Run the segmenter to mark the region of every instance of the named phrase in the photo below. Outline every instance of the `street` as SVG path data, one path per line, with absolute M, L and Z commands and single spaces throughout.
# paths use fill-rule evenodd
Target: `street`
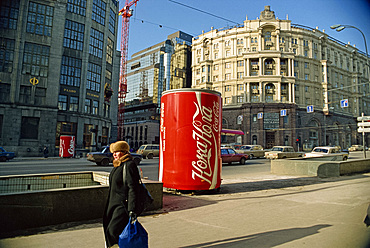
M 30 174 L 53 173 L 87 171 L 99 171 L 110 172 L 112 168 L 112 164 L 109 166 L 97 166 L 96 164 L 86 160 L 86 158 L 49 158 L 45 159 L 43 158 L 21 159 L 16 159 L 6 162 L 0 164 L 0 176 Z M 233 177 L 235 175 L 251 174 L 264 172 L 265 173 L 269 173 L 270 169 L 270 161 L 265 159 L 255 159 L 251 160 L 248 160 L 244 166 L 237 163 L 230 165 L 224 164 L 222 170 L 223 176 L 229 176 Z M 144 177 L 151 180 L 158 180 L 158 171 L 159 161 L 158 157 L 153 159 L 143 159 L 138 167 L 142 169 Z
M 99 171 L 110 172 L 112 168 L 112 164 L 109 166 L 97 166 L 96 164 L 89 161 L 85 158 L 61 158 L 57 157 L 43 158 L 16 158 L 6 162 L 0 163 L 0 176 L 30 174 L 53 173 L 67 172 L 88 171 Z M 251 175 L 260 173 L 269 174 L 270 172 L 270 160 L 262 158 L 258 159 L 247 160 L 245 165 L 234 163 L 231 165 L 223 164 L 222 169 L 222 178 L 229 178 L 242 177 L 246 175 Z M 138 167 L 142 169 L 144 178 L 152 180 L 158 180 L 158 176 L 159 158 L 155 158 L 153 159 L 143 159 Z M 363 158 L 363 151 L 350 152 L 349 159 L 358 159 Z M 370 157 L 369 150 L 366 157 Z
M 156 248 L 189 247 L 262 247 L 282 247 L 286 248 L 305 247 L 341 248 L 358 247 L 363 248 L 367 247 L 370 230 L 363 222 L 369 202 L 369 173 L 333 178 L 278 176 L 269 172 L 270 161 L 265 159 L 248 160 L 246 165 L 223 165 L 221 191 L 213 194 L 181 194 L 166 192 L 163 197 L 163 207 L 159 213 L 140 217 L 140 221 L 149 233 L 149 247 Z M 0 240 L 0 247 L 28 247 L 32 248 L 45 247 L 72 247 L 76 246 L 94 248 L 104 247 L 104 238 L 101 222 L 83 223 L 73 226 L 50 227 L 45 231 Z M 84 159 L 48 159 L 42 160 L 16 161 L 1 163 L 1 174 L 33 173 L 86 170 L 96 170 L 109 171 L 112 167 L 98 167 Z M 143 161 L 141 165 L 145 176 L 151 177 L 150 170 L 156 175 L 158 167 L 158 158 Z

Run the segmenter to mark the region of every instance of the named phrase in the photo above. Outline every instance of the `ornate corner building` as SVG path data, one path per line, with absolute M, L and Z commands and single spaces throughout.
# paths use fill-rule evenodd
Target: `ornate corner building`
M 275 13 L 270 10 L 270 6 L 265 6 L 258 19 L 250 20 L 246 19 L 242 25 L 219 29 L 212 29 L 192 39 L 192 88 L 212 89 L 222 93 L 223 107 L 223 128 L 240 129 L 246 134 L 238 137 L 228 137 L 225 143 L 259 144 L 267 148 L 277 145 L 291 145 L 307 151 L 318 145 L 338 145 L 343 148 L 362 143 L 361 136 L 357 132 L 357 124 L 356 117 L 370 114 L 369 75 L 366 66 L 366 55 L 354 46 L 336 40 L 317 28 L 311 28 L 291 23 L 289 19 L 281 20 L 275 17 Z
M 0 48 L 1 52 L 0 61 L 0 144 L 10 151 L 16 152 L 18 156 L 41 156 L 43 146 L 49 147 L 49 151 L 57 154 L 60 135 L 73 135 L 76 139 L 76 148 L 82 150 L 94 150 L 104 145 L 109 144 L 113 125 L 117 120 L 117 104 L 111 104 L 117 101 L 120 53 L 116 51 L 117 41 L 118 13 L 118 1 L 114 0 L 81 0 L 77 1 L 69 0 L 52 1 L 30 0 L 5 0 L 0 3 L 1 10 L 0 17 Z

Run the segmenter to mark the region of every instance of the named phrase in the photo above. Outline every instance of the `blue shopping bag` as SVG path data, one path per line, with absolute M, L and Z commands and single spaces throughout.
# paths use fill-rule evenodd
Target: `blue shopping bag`
M 141 225 L 137 219 L 132 223 L 131 222 L 131 217 L 129 221 L 125 228 L 119 236 L 119 241 L 118 243 L 120 248 L 148 248 L 148 234 L 144 227 Z

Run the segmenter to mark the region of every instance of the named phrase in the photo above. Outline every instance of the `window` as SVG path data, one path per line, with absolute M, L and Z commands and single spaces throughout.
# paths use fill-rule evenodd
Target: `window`
M 110 8 L 109 24 L 109 31 L 113 34 L 115 34 L 115 29 L 116 13 L 111 9 Z
M 40 45 L 26 42 L 25 45 L 24 55 L 23 62 L 22 74 L 30 74 L 33 76 L 38 76 L 47 77 L 48 73 L 48 66 L 49 52 L 50 48 L 47 46 Z
M 22 103 L 29 104 L 31 99 L 31 87 L 29 86 L 21 86 L 20 89 L 20 94 L 19 99 L 20 103 Z
M 231 102 L 231 97 L 226 97 L 225 99 L 225 103 L 228 104 L 232 103 Z
M 226 57 L 229 57 L 230 55 L 230 51 L 228 49 L 225 54 Z
M 81 51 L 83 50 L 84 34 L 84 24 L 82 24 L 66 19 L 65 26 L 64 35 L 63 46 L 69 48 L 70 48 Z
M 94 126 L 90 124 L 84 124 L 83 142 L 84 149 L 85 148 L 90 147 L 92 144 L 92 132 L 90 130 L 94 128 Z
M 244 76 L 244 72 L 238 72 L 237 74 L 237 78 L 240 79 L 242 79 Z
M 106 71 L 105 76 L 107 80 L 111 81 L 112 79 L 112 74 L 107 68 Z
M 75 58 L 66 56 L 63 56 L 62 59 L 61 73 L 60 80 L 60 84 L 65 85 L 80 87 L 81 78 L 81 74 L 82 60 L 80 59 Z
M 85 99 L 85 108 L 84 106 L 85 113 L 91 113 L 91 100 L 89 99 Z
M 45 104 L 46 94 L 46 88 L 37 87 L 35 90 L 35 105 L 43 105 Z
M 218 81 L 218 75 L 214 75 L 216 76 L 213 76 L 213 81 L 216 82 Z
M 73 111 L 77 112 L 78 110 L 78 97 L 71 96 L 70 98 L 69 107 L 69 111 Z
M 33 33 L 38 35 L 51 36 L 51 31 L 53 23 L 53 7 L 45 5 L 32 2 L 29 2 L 28 14 L 26 31 L 29 33 Z
M 309 74 L 305 74 L 305 80 L 309 80 Z
M 225 88 L 225 92 L 230 92 L 231 90 L 231 86 L 230 85 L 226 85 Z
M 39 118 L 33 117 L 22 117 L 21 132 L 21 139 L 38 139 L 39 133 Z
M 203 73 L 204 71 L 205 73 L 205 66 L 203 66 L 201 68 Z
M 18 22 L 20 0 L 10 0 L 8 1 L 1 1 L 0 10 L 1 8 L 0 15 L 0 28 L 7 29 L 11 29 L 16 30 L 17 28 L 17 20 Z
M 225 76 L 225 80 L 230 80 L 231 76 L 231 74 L 230 73 L 226 73 Z
M 67 96 L 65 95 L 59 95 L 58 100 L 58 109 L 61 110 L 67 110 Z
M 308 51 L 304 51 L 304 56 L 307 57 L 308 55 Z
M 5 103 L 10 101 L 10 86 L 11 88 L 10 84 L 2 83 L 0 83 L 0 102 Z
M 93 91 L 100 92 L 101 74 L 101 66 L 97 65 L 98 64 L 89 63 L 88 66 L 87 81 L 86 88 Z
M 93 102 L 92 114 L 98 115 L 99 102 L 95 100 Z
M 214 65 L 214 69 L 215 71 L 219 70 L 219 65 L 217 64 Z
M 86 16 L 86 0 L 68 0 L 67 7 L 67 11 L 70 12 L 74 13 L 79 15 Z
M 240 67 L 244 66 L 244 61 L 243 60 L 239 60 L 238 62 L 237 60 L 237 66 Z
M 238 90 L 243 91 L 244 91 L 244 84 L 238 84 L 237 87 Z
M 89 50 L 89 54 L 91 54 L 102 59 L 104 34 L 93 28 L 91 28 L 90 41 Z
M 20 138 L 23 139 L 38 139 L 39 120 L 39 118 L 33 117 L 22 117 L 21 126 L 21 133 Z
M 15 45 L 15 41 L 13 40 L 8 39 L 4 38 L 0 38 L 0 72 L 6 72 L 11 73 L 13 68 L 14 50 Z
M 229 62 L 225 63 L 225 68 L 231 68 L 231 64 L 232 63 Z
M 239 103 L 243 103 L 244 101 L 244 97 L 242 96 L 237 96 L 237 102 Z M 239 123 L 238 122 L 238 124 L 239 124 Z M 240 124 L 241 124 L 241 123 L 240 122 Z
M 102 25 L 106 25 L 105 24 L 106 3 L 100 0 L 93 0 L 92 15 L 92 20 L 93 20 L 98 23 Z
M 106 62 L 112 65 L 113 61 L 113 51 L 114 45 L 113 41 L 109 38 L 107 40 L 107 51 Z
M 215 48 L 213 49 L 218 49 L 218 45 L 219 47 L 218 43 L 215 43 L 213 47 Z
M 252 51 L 255 52 L 257 51 L 256 47 L 252 47 Z
M 309 69 L 309 64 L 310 63 L 306 62 L 304 64 L 305 69 Z

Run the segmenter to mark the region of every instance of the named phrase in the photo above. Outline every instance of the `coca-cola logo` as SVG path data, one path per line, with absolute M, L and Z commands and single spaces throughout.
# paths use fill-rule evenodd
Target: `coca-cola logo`
M 72 155 L 74 154 L 75 139 L 75 137 L 72 137 L 70 141 L 70 147 L 68 149 L 68 153 Z
M 218 155 L 220 149 L 218 140 L 220 131 L 219 122 L 220 107 L 218 101 L 214 101 L 208 106 L 202 104 L 200 92 L 195 92 L 196 96 L 196 101 L 193 102 L 195 106 L 195 111 L 192 123 L 193 126 L 192 137 L 196 144 L 196 159 L 192 161 L 192 177 L 195 181 L 197 178 L 210 184 L 209 189 L 214 189 L 216 185 L 219 164 Z

